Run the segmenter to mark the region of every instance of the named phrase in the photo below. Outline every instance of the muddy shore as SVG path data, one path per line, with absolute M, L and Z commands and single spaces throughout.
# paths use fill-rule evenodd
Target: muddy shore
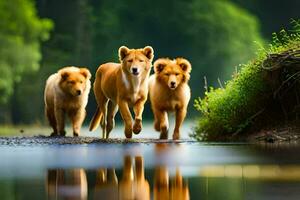
M 192 143 L 197 142 L 191 139 L 178 140 L 176 141 L 170 140 L 148 139 L 140 139 L 142 138 L 134 139 L 125 139 L 121 138 L 121 139 L 117 138 L 109 139 L 103 139 L 96 137 L 60 137 L 38 136 L 18 136 L 16 137 L 0 137 L 0 145 L 17 146 L 22 146 L 45 145 L 62 145 L 85 144 L 117 144 L 144 143 L 148 144 L 155 143 Z

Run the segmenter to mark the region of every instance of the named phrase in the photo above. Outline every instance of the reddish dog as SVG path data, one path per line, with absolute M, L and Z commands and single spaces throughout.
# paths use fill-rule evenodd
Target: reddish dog
M 174 140 L 180 138 L 180 127 L 185 118 L 187 110 L 188 103 L 190 99 L 191 94 L 190 89 L 188 85 L 188 80 L 190 79 L 191 65 L 188 60 L 182 58 L 178 58 L 173 60 L 166 58 L 162 58 L 155 61 L 154 66 L 155 74 L 151 75 L 149 82 L 149 88 L 150 98 L 151 104 L 155 119 L 154 126 L 156 130 L 161 132 L 160 139 L 168 139 L 168 130 L 169 126 L 167 112 L 170 111 L 175 111 L 176 115 L 176 122 L 173 137 Z

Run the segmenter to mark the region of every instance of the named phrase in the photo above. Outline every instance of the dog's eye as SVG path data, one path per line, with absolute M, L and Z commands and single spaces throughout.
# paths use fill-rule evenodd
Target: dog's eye
M 178 73 L 174 74 L 177 76 L 180 74 Z
M 76 82 L 73 81 L 69 81 L 66 83 L 70 84 L 74 84 Z
M 145 61 L 140 59 L 139 62 L 143 62 Z
M 133 61 L 133 59 L 131 59 L 126 62 L 132 63 Z
M 80 81 L 80 84 L 84 83 L 82 82 L 84 81 Z
M 169 76 L 169 73 L 164 74 L 167 76 Z

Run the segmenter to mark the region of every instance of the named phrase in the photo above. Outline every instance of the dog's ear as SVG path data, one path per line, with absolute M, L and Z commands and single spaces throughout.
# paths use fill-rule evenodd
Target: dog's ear
M 145 48 L 144 46 L 143 53 L 149 60 L 152 60 L 154 56 L 154 51 L 152 47 L 150 46 L 146 46 Z
M 91 74 L 89 70 L 86 68 L 80 68 L 80 72 L 86 79 L 90 79 L 91 78 Z
M 187 60 L 183 58 L 177 58 L 176 60 L 177 64 L 181 67 L 184 72 L 189 73 L 191 72 L 192 66 L 191 68 L 191 63 Z
M 156 74 L 157 72 L 157 74 L 161 72 L 162 70 L 163 72 L 163 70 L 167 64 L 167 60 L 162 58 L 159 59 L 154 62 L 154 70 Z
M 69 77 L 70 73 L 68 71 L 64 70 L 60 70 L 59 73 L 61 75 L 61 79 L 64 81 Z
M 122 46 L 120 47 L 118 53 L 119 51 L 119 58 L 121 62 L 128 54 L 130 50 L 125 46 Z

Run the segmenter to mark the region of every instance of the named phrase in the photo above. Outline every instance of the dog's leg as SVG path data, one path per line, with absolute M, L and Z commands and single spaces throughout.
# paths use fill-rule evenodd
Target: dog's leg
M 125 125 L 125 134 L 126 138 L 132 138 L 132 117 L 129 109 L 128 104 L 127 102 L 123 100 L 119 100 L 118 103 L 119 109 Z
M 166 111 L 162 112 L 162 115 L 160 121 L 161 121 L 160 128 L 161 133 L 160 138 L 161 139 L 168 139 L 168 132 L 169 128 L 168 115 Z
M 166 111 L 162 111 L 158 109 L 155 109 L 154 112 L 155 121 L 154 124 L 155 130 L 159 131 L 161 132 L 160 137 L 160 139 L 168 139 L 168 131 L 169 127 L 168 120 L 167 112 Z
M 106 128 L 107 120 L 106 122 L 107 110 L 107 106 L 108 100 L 106 97 L 105 99 L 101 104 L 100 106 L 99 104 L 100 108 L 100 112 L 102 112 L 103 116 L 100 123 L 102 130 L 102 138 L 106 138 Z
M 107 105 L 108 99 L 104 94 L 101 87 L 101 78 L 100 74 L 97 73 L 96 78 L 94 84 L 94 92 L 99 109 L 99 116 L 101 116 L 100 123 L 100 124 L 102 128 L 102 138 L 106 138 L 106 123 Z
M 161 123 L 160 118 L 160 114 L 156 112 L 160 112 L 158 111 L 154 109 L 153 108 L 154 118 L 154 129 L 159 132 L 160 132 L 160 125 Z
M 73 132 L 73 136 L 75 137 L 79 136 L 80 130 L 83 122 L 86 115 L 86 113 L 85 109 L 80 109 L 76 111 L 77 112 L 69 115 L 71 119 L 72 123 Z
M 57 124 L 57 128 L 59 135 L 64 136 L 66 135 L 65 128 L 65 114 L 63 110 L 64 109 L 59 108 L 55 108 L 55 116 Z
M 115 122 L 114 118 L 116 113 L 117 113 L 118 108 L 117 104 L 113 102 L 110 100 L 109 100 L 107 108 L 107 116 L 106 133 L 106 139 L 110 138 L 109 137 L 109 135 L 111 131 L 114 127 L 115 126 Z
M 51 136 L 57 136 L 58 132 L 57 134 L 57 125 L 54 113 L 54 110 L 49 108 L 45 108 L 45 112 L 50 125 L 52 128 L 53 129 L 53 133 L 51 133 Z
M 108 100 L 104 95 L 102 91 L 97 91 L 96 98 L 99 109 L 100 115 L 102 115 L 100 123 L 102 130 L 102 138 L 106 138 L 106 122 L 107 108 L 107 104 Z
M 142 129 L 142 114 L 144 109 L 144 105 L 146 100 L 146 98 L 142 97 L 144 98 L 141 98 L 137 101 L 133 107 L 133 108 L 135 115 L 135 121 L 133 127 L 133 131 L 135 134 L 139 134 Z
M 182 122 L 183 122 L 186 115 L 186 108 L 178 108 L 180 109 L 176 109 L 176 118 L 175 127 L 173 135 L 173 140 L 177 140 L 180 139 L 180 128 L 182 124 Z

